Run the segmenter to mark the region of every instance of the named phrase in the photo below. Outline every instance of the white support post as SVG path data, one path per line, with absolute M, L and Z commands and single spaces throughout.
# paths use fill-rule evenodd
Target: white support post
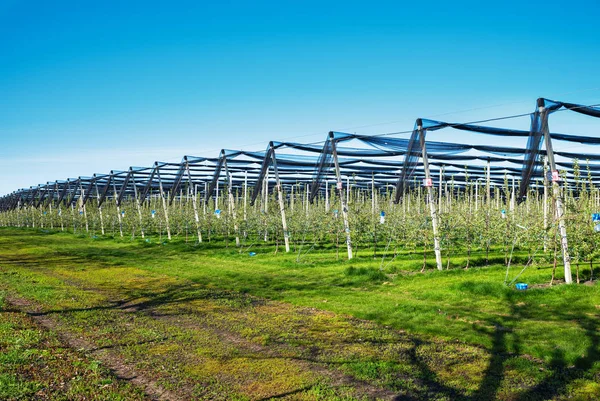
M 168 211 L 167 206 L 164 190 L 158 164 L 158 162 L 155 163 L 156 174 L 158 179 L 160 192 L 160 196 L 162 201 L 163 211 L 164 212 L 167 235 L 168 240 L 171 240 L 171 235 L 170 228 Z
M 565 215 L 564 207 L 559 185 L 557 180 L 553 177 L 552 182 L 554 203 L 555 201 L 557 215 L 559 223 L 559 228 L 563 257 L 565 280 L 567 284 L 572 284 L 572 276 L 568 246 L 567 234 L 564 215 Z M 555 176 L 558 173 L 556 167 L 551 139 L 548 126 L 548 113 L 544 105 L 544 100 L 540 98 L 538 101 L 538 108 L 542 122 L 541 127 L 545 142 L 548 161 L 550 169 Z
M 244 190 L 243 209 L 243 216 L 245 222 L 247 219 L 247 176 L 248 174 L 247 169 L 244 173 Z
M 346 183 L 346 203 L 349 204 L 350 202 L 351 189 L 350 186 L 350 178 L 351 177 L 347 176 Z
M 372 215 L 375 216 L 375 201 L 376 203 L 375 196 L 375 189 L 374 176 L 374 172 L 372 172 L 372 179 L 371 186 L 372 196 L 371 203 Z
M 219 183 L 220 177 L 217 177 L 216 183 L 216 187 L 215 204 L 215 210 L 219 209 Z
M 438 270 L 443 270 L 440 245 L 440 242 L 438 230 L 438 219 L 435 202 L 433 198 L 432 185 L 427 185 L 427 198 L 430 208 L 430 213 L 432 220 L 432 225 L 434 241 L 434 249 L 437 267 Z M 417 119 L 417 128 L 419 132 L 419 138 L 422 151 L 422 155 L 425 174 L 427 184 L 431 183 L 431 178 L 426 147 L 425 136 L 422 124 L 422 119 Z
M 516 196 L 515 191 L 515 178 L 513 174 L 512 179 L 512 188 L 510 204 L 510 211 L 513 212 L 514 212 L 515 208 L 515 201 L 516 203 L 515 196 Z M 513 221 L 514 219 L 514 213 L 512 213 L 513 215 Z
M 83 212 L 85 223 L 86 233 L 89 233 L 89 227 L 86 209 L 86 207 L 84 203 L 85 192 L 82 185 L 81 180 L 80 183 L 80 198 L 79 200 L 80 206 Z
M 114 198 L 117 210 L 117 214 L 118 218 L 120 235 L 121 239 L 123 236 L 123 228 L 122 217 L 120 209 L 120 207 L 118 199 L 118 194 L 114 177 L 112 179 Z M 111 174 L 112 176 L 112 171 Z
M 344 224 L 344 228 L 346 236 L 346 240 L 348 255 L 349 260 L 353 258 L 351 239 L 351 236 L 348 218 L 348 205 L 345 198 L 343 188 L 343 184 L 337 153 L 333 131 L 329 133 L 330 138 L 336 174 L 337 181 L 336 185 L 340 199 Z M 347 189 L 349 189 L 349 178 L 347 181 Z
M 290 251 L 289 238 L 289 234 L 287 226 L 285 211 L 283 196 L 283 191 L 280 180 L 278 170 L 276 157 L 273 142 L 270 143 L 271 150 L 271 154 L 276 183 L 276 187 L 278 192 L 278 199 L 279 203 L 282 222 L 282 226 L 284 238 L 286 253 Z
M 443 173 L 444 169 L 442 165 L 439 168 L 439 191 L 438 208 L 439 212 L 442 212 L 443 200 Z
M 475 210 L 477 213 L 478 209 L 478 201 L 479 197 L 478 196 L 479 180 L 477 178 L 475 181 Z
M 305 197 L 304 201 L 305 207 L 305 213 L 308 218 L 309 210 L 309 185 L 307 184 L 305 184 Z
M 194 192 L 192 195 L 192 203 L 198 239 L 199 243 L 202 243 L 202 235 L 201 233 L 199 217 L 197 203 L 197 190 L 195 185 L 194 188 Z M 189 167 L 189 163 L 187 157 L 188 156 L 184 156 L 186 168 L 186 172 L 188 176 L 188 188 L 192 185 L 191 177 L 191 173 Z
M 548 157 L 544 157 L 544 161 L 543 172 L 544 177 L 543 184 L 544 182 L 543 205 L 543 209 L 544 219 L 543 223 L 544 227 L 544 253 L 546 253 L 548 249 L 547 244 L 548 246 L 548 238 L 547 234 L 548 224 L 548 176 L 547 177 L 548 171 Z
M 268 213 L 268 191 L 269 175 L 269 171 L 267 170 L 265 175 L 263 189 L 263 207 L 265 214 Z
M 327 180 L 325 180 L 325 209 L 326 213 L 328 213 L 330 208 L 329 201 L 329 189 L 328 187 L 329 185 Z
M 103 220 L 102 207 L 100 204 L 100 195 L 97 183 L 97 181 L 96 180 L 95 184 L 97 199 L 98 208 L 102 235 L 105 235 L 104 223 Z
M 488 211 L 491 201 L 491 166 L 489 158 L 487 162 L 486 184 L 486 198 L 487 196 L 486 202 L 487 207 L 488 205 Z
M 233 190 L 232 186 L 233 186 L 231 175 L 228 169 L 227 160 L 225 156 L 225 152 L 222 150 L 222 154 L 228 185 L 228 192 L 229 208 L 231 212 L 234 223 L 234 229 L 236 237 L 235 239 L 236 245 L 238 248 L 240 245 L 239 230 L 239 226 L 237 220 L 236 210 L 235 205 L 235 200 L 233 194 Z
M 53 229 L 54 229 L 53 223 L 52 210 L 52 199 L 50 199 L 49 202 L 49 208 L 50 224 L 50 228 Z
M 131 174 L 131 178 L 134 191 L 134 195 L 136 204 L 136 208 L 138 213 L 138 221 L 139 219 L 141 238 L 143 239 L 145 238 L 145 234 L 143 224 L 143 218 L 141 208 L 141 204 L 143 200 L 139 200 L 139 195 L 138 193 L 134 175 L 132 169 L 130 169 Z
M 204 185 L 204 191 L 205 197 L 204 195 L 203 210 L 203 216 L 206 216 L 207 210 L 208 196 L 209 198 L 207 186 L 208 184 L 205 180 Z

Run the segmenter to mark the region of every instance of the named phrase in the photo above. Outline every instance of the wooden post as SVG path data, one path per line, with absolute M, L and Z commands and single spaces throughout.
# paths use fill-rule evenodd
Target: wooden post
M 348 206 L 344 194 L 343 187 L 343 183 L 339 164 L 338 160 L 336 147 L 335 143 L 334 132 L 329 133 L 330 138 L 336 174 L 337 182 L 336 186 L 339 194 L 346 237 L 346 241 L 349 260 L 353 258 L 352 250 L 351 237 L 348 219 Z M 348 189 L 349 187 L 349 179 L 347 182 Z
M 570 263 L 570 259 L 565 221 L 564 217 L 565 213 L 562 197 L 560 193 L 560 189 L 556 175 L 558 174 L 556 167 L 551 139 L 548 126 L 548 112 L 544 105 L 544 99 L 540 98 L 538 101 L 538 109 L 540 114 L 542 134 L 544 135 L 546 149 L 550 170 L 553 175 L 552 183 L 553 191 L 553 196 L 556 208 L 557 215 L 559 222 L 559 227 L 563 256 L 565 281 L 568 285 L 572 283 L 572 276 Z
M 434 240 L 434 249 L 437 267 L 438 270 L 443 270 L 440 245 L 440 242 L 438 230 L 438 217 L 432 191 L 431 178 L 426 147 L 425 136 L 422 125 L 422 119 L 417 119 L 417 126 L 419 133 L 419 138 L 422 151 L 422 155 L 427 187 L 427 198 L 430 208 L 430 213 L 432 220 L 432 225 Z
M 272 160 L 276 183 L 276 187 L 278 192 L 278 197 L 281 215 L 285 246 L 286 252 L 290 252 L 289 238 L 289 234 L 287 226 L 285 211 L 283 196 L 283 192 L 279 176 L 276 157 L 273 142 L 270 142 Z
M 168 240 L 171 240 L 171 236 L 168 211 L 164 191 L 164 190 L 158 164 L 158 162 L 155 162 L 155 164 L 156 174 L 158 179 L 160 192 L 160 196 L 162 201 L 163 210 L 165 217 L 165 221 L 167 233 L 167 236 Z

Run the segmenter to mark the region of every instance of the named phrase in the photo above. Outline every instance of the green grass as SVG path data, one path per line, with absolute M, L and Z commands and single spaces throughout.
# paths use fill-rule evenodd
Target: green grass
M 99 346 L 114 347 L 125 361 L 138 364 L 139 369 L 162 378 L 164 386 L 178 390 L 202 382 L 194 394 L 199 399 L 212 399 L 224 391 L 240 399 L 255 399 L 289 391 L 291 399 L 360 399 L 361 391 L 336 385 L 334 380 L 307 368 L 304 363 L 315 363 L 401 395 L 427 399 L 544 399 L 553 398 L 598 399 L 600 395 L 600 287 L 593 285 L 558 285 L 518 291 L 503 284 L 506 271 L 503 265 L 483 266 L 483 255 L 475 253 L 469 270 L 453 269 L 440 272 L 431 268 L 420 274 L 423 254 L 402 253 L 381 272 L 381 259 L 367 254 L 351 261 L 338 261 L 334 249 L 313 249 L 298 260 L 298 253 L 286 255 L 272 246 L 253 245 L 254 256 L 218 242 L 195 244 L 176 240 L 168 243 L 81 238 L 68 234 L 14 229 L 0 229 L 0 270 L 3 289 L 31 300 L 60 320 L 65 327 Z M 533 285 L 549 283 L 551 270 L 547 265 L 527 268 L 518 280 Z M 124 313 L 117 301 L 133 303 L 144 313 Z M 7 388 L 26 394 L 29 389 L 5 379 Z M 235 335 L 239 342 L 223 342 L 223 332 Z M 503 261 L 503 254 L 497 250 L 489 259 Z M 264 354 L 269 347 L 278 351 L 265 360 Z M 512 265 L 511 280 L 523 266 Z M 464 255 L 459 255 L 451 264 L 461 265 Z M 210 325 L 198 331 L 198 324 L 208 321 Z M 264 303 L 263 298 L 285 303 Z M 589 277 L 588 266 L 580 274 Z
M 28 315 L 10 308 L 7 304 L 2 290 L 0 297 L 0 399 L 5 400 L 47 399 L 58 400 L 108 399 L 113 400 L 141 400 L 146 398 L 140 390 L 116 378 L 98 361 L 64 346 L 55 334 L 41 328 Z

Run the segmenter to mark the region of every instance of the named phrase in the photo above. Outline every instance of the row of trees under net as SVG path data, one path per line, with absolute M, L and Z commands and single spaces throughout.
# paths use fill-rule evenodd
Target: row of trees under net
M 222 151 L 217 158 L 184 157 L 180 163 L 156 163 L 152 166 L 52 182 L 16 191 L 0 199 L 0 225 L 67 230 L 96 236 L 103 235 L 142 237 L 157 236 L 162 242 L 175 236 L 199 243 L 218 240 L 245 251 L 263 242 L 275 244 L 276 251 L 297 252 L 299 258 L 315 249 L 331 248 L 351 259 L 358 253 L 381 258 L 381 268 L 389 266 L 399 254 L 421 255 L 424 269 L 430 262 L 436 268 L 469 267 L 473 251 L 483 254 L 486 262 L 510 264 L 516 248 L 526 253 L 528 261 L 563 262 L 566 283 L 572 282 L 571 263 L 592 262 L 598 251 L 598 241 L 593 234 L 599 229 L 600 185 L 598 178 L 600 155 L 588 152 L 565 152 L 552 143 L 576 143 L 588 147 L 600 144 L 599 137 L 549 132 L 549 114 L 561 111 L 571 111 L 600 118 L 600 108 L 539 98 L 534 113 L 519 115 L 530 119 L 529 131 L 485 126 L 483 122 L 455 123 L 418 119 L 412 131 L 371 136 L 331 132 L 321 145 L 271 141 L 264 152 Z M 431 140 L 430 136 L 445 130 L 458 130 L 474 137 L 465 144 Z M 490 144 L 489 136 L 498 138 L 527 141 L 523 148 Z

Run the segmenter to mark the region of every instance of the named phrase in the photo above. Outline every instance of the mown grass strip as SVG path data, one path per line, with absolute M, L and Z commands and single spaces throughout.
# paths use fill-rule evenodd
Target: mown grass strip
M 209 357 L 220 359 L 209 376 L 213 377 L 219 367 L 231 366 L 221 360 L 248 362 L 248 343 L 277 349 L 278 355 L 269 359 L 302 360 L 338 369 L 352 376 L 404 395 L 430 399 L 541 399 L 574 395 L 592 399 L 598 396 L 598 329 L 598 287 L 562 286 L 517 292 L 502 285 L 504 270 L 497 267 L 481 269 L 381 276 L 371 273 L 374 263 L 365 259 L 343 264 L 298 264 L 285 255 L 249 257 L 232 250 L 196 247 L 176 242 L 165 246 L 79 239 L 64 235 L 40 235 L 29 232 L 13 231 L 0 238 L 0 248 L 7 262 L 0 264 L 12 288 L 44 302 L 66 308 L 86 299 L 107 307 L 97 314 L 87 310 L 70 313 L 69 327 L 83 329 L 85 321 L 98 332 L 86 332 L 98 342 L 112 347 L 108 327 L 119 327 L 119 317 L 105 313 L 114 309 L 129 317 L 133 330 L 118 331 L 115 337 L 128 341 L 143 340 L 156 347 L 140 345 L 142 351 L 125 356 L 131 360 L 143 353 L 180 357 L 169 346 L 169 322 L 183 339 L 194 324 L 219 338 L 202 347 Z M 260 301 L 262 296 L 298 304 L 374 320 L 378 325 L 323 312 L 311 312 L 307 318 L 298 308 Z M 227 332 L 245 341 L 244 347 L 234 346 L 232 350 L 213 347 Z M 548 271 L 531 269 L 523 276 L 531 283 L 542 283 Z M 261 394 L 266 386 L 240 385 L 239 397 Z M 261 363 L 255 374 L 278 370 Z M 190 370 L 182 377 L 201 377 L 203 370 Z M 179 369 L 168 360 L 155 359 L 170 369 Z M 222 390 L 227 380 L 217 381 L 212 388 Z M 317 383 L 300 393 L 307 394 L 323 384 Z M 144 315 L 125 311 L 121 307 L 144 311 Z M 157 316 L 169 317 L 158 324 L 153 321 Z M 398 329 L 422 335 L 418 337 L 401 333 Z M 404 272 L 400 261 L 395 271 Z M 460 342 L 439 341 L 440 337 Z M 198 398 L 207 396 L 196 389 Z M 232 378 L 236 371 L 230 367 Z

